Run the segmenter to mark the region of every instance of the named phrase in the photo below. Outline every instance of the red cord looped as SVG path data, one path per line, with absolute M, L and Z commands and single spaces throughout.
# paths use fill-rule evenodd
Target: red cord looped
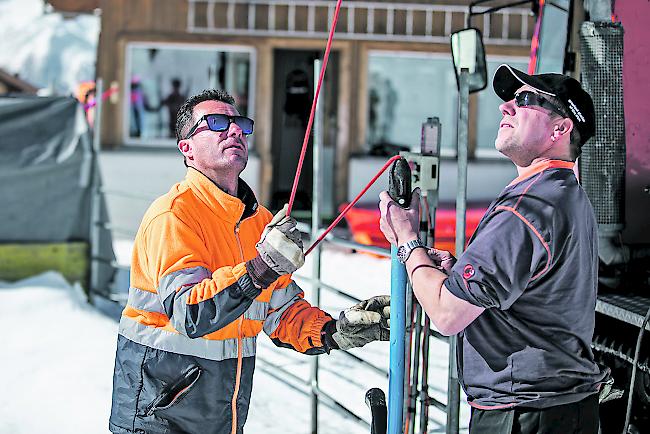
M 385 171 L 393 162 L 401 158 L 398 154 L 388 160 L 380 170 L 365 187 L 354 199 L 339 215 L 332 223 L 307 250 L 305 253 L 305 256 L 309 254 L 325 237 L 341 220 L 345 215 L 360 199 L 367 191 Z

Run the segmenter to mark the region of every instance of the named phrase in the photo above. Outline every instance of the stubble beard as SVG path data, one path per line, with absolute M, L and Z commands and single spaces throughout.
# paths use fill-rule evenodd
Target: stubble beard
M 495 148 L 503 155 L 520 167 L 527 167 L 533 161 L 529 154 L 519 142 L 514 134 L 511 134 L 506 137 L 501 138 L 497 137 L 495 141 Z

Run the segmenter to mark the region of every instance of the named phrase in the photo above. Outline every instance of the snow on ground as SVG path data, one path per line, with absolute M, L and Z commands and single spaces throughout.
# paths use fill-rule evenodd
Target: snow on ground
M 4 355 L 0 358 L 0 370 L 3 374 L 3 393 L 0 397 L 0 433 L 37 434 L 106 433 L 110 406 L 117 323 L 86 303 L 80 287 L 70 285 L 58 274 L 52 272 L 12 284 L 0 283 L 0 346 Z M 304 383 L 281 372 L 274 365 L 279 366 L 305 381 L 309 379 L 312 358 L 286 349 L 277 348 L 262 334 L 258 342 L 258 360 L 246 432 L 251 433 L 305 434 L 310 432 L 311 410 L 309 390 Z M 377 386 L 387 392 L 388 382 L 385 376 L 360 365 L 338 352 L 320 356 L 320 387 L 364 420 L 369 421 L 369 412 L 364 403 L 366 389 Z M 362 254 L 325 250 L 322 259 L 323 281 L 363 298 L 388 292 L 390 261 Z M 447 379 L 447 344 L 432 339 L 430 363 L 430 383 L 433 396 L 444 402 Z M 369 433 L 368 428 L 322 404 L 319 411 L 319 433 Z M 388 369 L 388 342 L 375 342 L 352 352 L 382 369 Z M 335 316 L 352 302 L 322 290 L 321 306 Z M 430 411 L 430 432 L 444 432 L 445 415 L 433 407 Z M 115 244 L 118 262 L 129 263 L 131 241 L 118 239 Z M 461 402 L 461 431 L 467 431 L 468 404 Z M 310 286 L 298 279 L 309 300 L 312 296 Z M 310 268 L 310 257 L 301 272 L 308 275 Z
M 110 406 L 117 323 L 101 314 L 85 302 L 80 288 L 71 286 L 58 273 L 51 272 L 13 284 L 0 283 L 0 335 L 2 386 L 3 392 L 0 396 L 0 433 L 39 434 L 106 433 Z

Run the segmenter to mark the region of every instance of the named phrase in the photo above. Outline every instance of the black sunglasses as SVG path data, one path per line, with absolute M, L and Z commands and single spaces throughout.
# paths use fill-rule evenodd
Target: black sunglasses
M 253 133 L 253 128 L 254 122 L 252 119 L 242 116 L 233 116 L 225 114 L 207 114 L 202 116 L 190 130 L 185 139 L 188 139 L 194 135 L 200 123 L 205 119 L 208 127 L 211 131 L 220 132 L 228 130 L 228 129 L 233 121 L 242 131 L 245 136 Z
M 552 103 L 542 96 L 536 93 L 529 91 L 523 91 L 515 95 L 515 103 L 517 107 L 521 107 L 536 106 L 544 108 L 553 112 L 563 117 L 567 117 L 564 111 Z

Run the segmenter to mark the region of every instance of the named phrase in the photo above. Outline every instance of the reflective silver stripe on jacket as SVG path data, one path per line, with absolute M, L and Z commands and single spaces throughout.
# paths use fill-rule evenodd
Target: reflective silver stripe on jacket
M 183 289 L 189 288 L 205 279 L 209 279 L 212 277 L 212 273 L 206 267 L 192 267 L 176 271 L 164 276 L 160 281 L 157 289 L 160 297 L 163 301 L 167 299 L 167 297 L 174 293 L 179 293 L 183 291 Z
M 216 361 L 238 358 L 237 348 L 238 342 L 237 338 L 222 340 L 210 340 L 202 338 L 190 339 L 182 335 L 159 328 L 144 325 L 126 317 L 122 317 L 120 321 L 119 334 L 137 343 L 153 348 L 179 354 L 190 355 Z M 242 342 L 242 357 L 254 356 L 256 352 L 256 337 L 243 337 Z
M 165 314 L 165 312 L 160 299 L 159 300 L 158 294 L 133 287 L 130 287 L 128 296 L 127 305 L 133 308 L 150 312 L 153 312 Z
M 244 312 L 244 318 L 252 320 L 265 321 L 266 317 L 270 304 L 271 303 L 254 300 L 250 307 Z
M 158 296 L 158 294 L 133 287 L 129 288 L 129 294 L 127 303 L 130 307 L 150 312 L 154 312 L 164 314 L 166 313 Z M 250 307 L 245 311 L 244 316 L 245 319 L 264 321 L 271 303 L 254 300 Z M 177 315 L 180 308 L 184 313 L 186 308 L 182 306 L 177 307 L 175 304 L 174 311 Z M 186 304 L 187 298 L 184 293 L 182 297 L 178 297 L 178 299 L 182 298 Z M 172 317 L 172 323 L 177 331 L 176 322 Z M 183 313 L 183 318 L 186 316 Z
M 211 272 L 205 267 L 192 267 L 173 272 L 163 277 L 159 282 L 158 292 L 162 302 L 170 296 L 174 297 L 172 313 L 170 319 L 172 326 L 181 333 L 187 336 L 186 325 L 187 302 L 193 286 L 201 282 L 205 279 L 210 279 L 212 276 Z
M 289 285 L 285 288 L 274 290 L 270 300 L 270 308 L 275 310 L 274 312 L 268 315 L 264 323 L 263 329 L 267 335 L 271 335 L 278 327 L 282 314 L 295 302 L 301 299 L 300 295 L 304 292 L 294 281 L 291 281 Z

